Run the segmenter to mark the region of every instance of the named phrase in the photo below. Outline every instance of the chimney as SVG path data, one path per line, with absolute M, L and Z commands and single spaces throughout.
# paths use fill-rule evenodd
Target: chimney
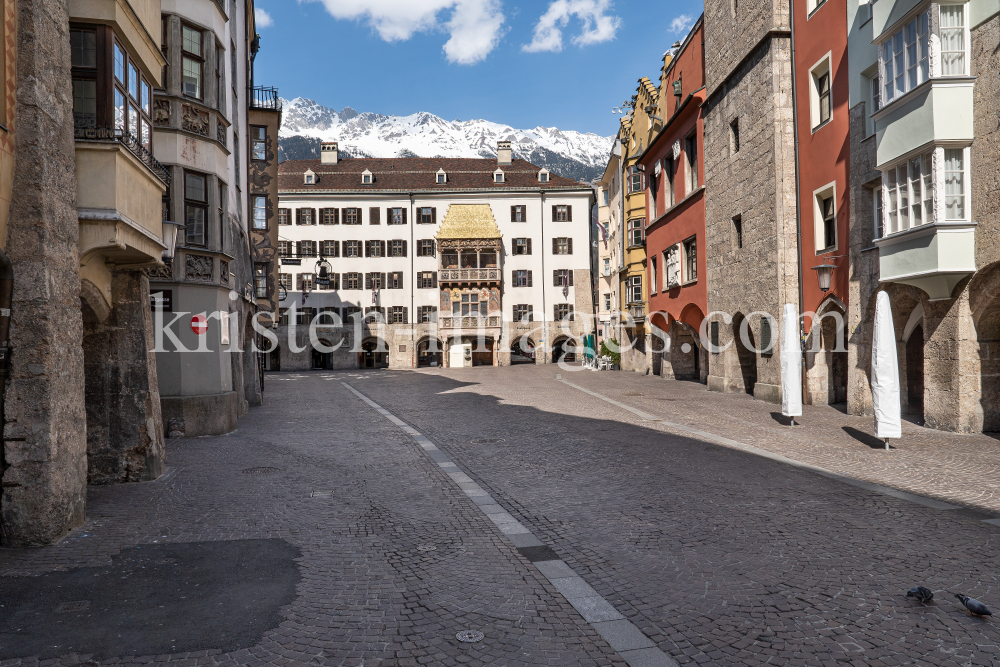
M 321 142 L 321 164 L 338 164 L 338 143 L 334 141 L 332 142 Z
M 499 141 L 497 145 L 497 161 L 499 165 L 508 165 L 512 164 L 512 156 L 511 141 Z

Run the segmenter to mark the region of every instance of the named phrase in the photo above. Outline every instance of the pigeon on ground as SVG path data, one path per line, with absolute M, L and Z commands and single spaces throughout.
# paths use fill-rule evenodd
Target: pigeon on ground
M 984 604 L 977 600 L 969 597 L 963 594 L 956 594 L 956 596 L 965 607 L 973 614 L 977 616 L 991 616 L 992 613 Z
M 921 586 L 917 586 L 906 592 L 906 597 L 915 597 L 922 605 L 933 599 L 933 592 L 925 587 Z

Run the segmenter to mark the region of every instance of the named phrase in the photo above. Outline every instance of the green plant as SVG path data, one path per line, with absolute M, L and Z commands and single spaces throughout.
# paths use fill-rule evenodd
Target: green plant
M 601 356 L 606 356 L 610 357 L 612 364 L 621 366 L 621 356 L 619 351 L 620 349 L 617 340 L 613 339 L 608 339 L 601 342 L 601 347 L 600 352 Z

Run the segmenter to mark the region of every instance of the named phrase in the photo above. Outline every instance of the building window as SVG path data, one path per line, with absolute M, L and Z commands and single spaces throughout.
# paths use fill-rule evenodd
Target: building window
M 357 272 L 349 272 L 343 274 L 343 285 L 345 290 L 361 290 L 361 274 Z
M 698 147 L 696 134 L 692 132 L 685 140 L 685 153 L 686 189 L 685 196 L 690 195 L 693 191 L 699 187 L 698 162 Z
M 393 240 L 389 242 L 389 256 L 394 257 L 407 257 L 407 242 L 404 240 Z
M 644 242 L 644 219 L 634 219 L 628 221 L 628 237 L 629 247 L 641 247 Z
M 386 256 L 386 242 L 381 240 L 370 240 L 365 242 L 366 250 L 365 256 L 370 257 L 377 258 Z
M 418 241 L 418 256 L 423 257 L 432 257 L 436 256 L 435 249 L 435 241 L 432 239 L 423 239 Z
M 869 89 L 871 101 L 869 115 L 868 132 L 868 136 L 874 134 L 875 130 L 875 122 L 872 116 L 881 108 L 881 86 L 878 73 L 869 78 Z
M 299 208 L 296 212 L 297 216 L 296 225 L 309 226 L 315 224 L 314 213 L 314 209 L 310 208 Z
M 608 206 L 609 204 L 609 191 L 603 188 L 602 193 L 602 201 L 604 206 Z
M 356 318 L 356 315 L 362 312 L 362 308 L 355 306 L 347 306 L 343 308 L 343 317 L 345 322 L 354 322 Z
M 603 258 L 603 276 L 610 276 L 611 274 L 610 258 Z
M 268 276 L 270 264 L 266 263 L 255 263 L 254 267 L 255 271 L 255 285 L 256 297 L 259 299 L 266 299 L 268 295 Z
M 498 184 L 504 183 L 504 172 L 498 169 L 498 170 L 494 172 L 494 182 Z
M 437 276 L 436 272 L 417 272 L 417 288 L 422 289 L 431 289 L 437 287 Z
M 185 172 L 185 186 L 184 190 L 185 204 L 185 217 L 186 245 L 205 246 L 207 242 L 206 233 L 206 224 L 208 207 L 207 192 L 207 176 L 200 174 Z
M 819 223 L 817 231 L 817 251 L 820 252 L 833 249 L 837 246 L 836 223 L 835 204 L 833 191 L 828 192 L 817 196 L 817 210 L 819 219 Z
M 362 184 L 372 184 L 374 181 L 374 176 L 370 171 L 366 169 L 362 174 Z
M 253 226 L 255 230 L 262 230 L 266 231 L 268 229 L 267 220 L 267 196 L 253 196 Z
M 523 304 L 515 304 L 513 307 L 513 316 L 514 322 L 529 323 L 533 321 L 533 308 L 531 305 Z
M 603 298 L 604 296 L 604 311 L 610 312 L 612 305 L 611 297 L 612 297 L 611 293 L 604 293 Z
M 933 151 L 908 159 L 889 167 L 883 171 L 885 187 L 885 210 L 886 224 L 882 233 L 891 234 L 930 222 L 934 222 L 936 218 L 933 203 Z M 935 149 L 941 151 L 946 161 L 949 150 Z M 960 155 L 965 149 L 956 149 Z
M 966 75 L 966 46 L 967 38 L 964 17 L 964 11 L 965 5 L 940 5 L 940 27 L 942 66 L 942 75 Z M 926 13 L 922 18 L 923 37 L 926 43 Z M 922 54 L 926 60 L 926 44 Z
M 286 258 L 291 256 L 291 242 L 284 240 L 278 240 L 278 251 L 279 257 Z
M 327 225 L 335 225 L 339 224 L 339 212 L 337 208 L 323 208 L 320 212 L 320 224 Z
M 339 242 L 335 240 L 323 240 L 321 248 L 321 253 L 323 257 L 328 258 L 339 257 Z
M 511 222 L 526 222 L 526 205 L 511 205 Z
M 74 104 L 74 127 L 82 129 L 97 128 L 98 109 L 97 86 L 98 66 L 97 29 L 70 29 Z M 119 57 L 124 61 L 124 54 L 116 44 L 115 60 L 116 72 L 118 72 Z M 124 78 L 124 69 L 122 69 L 122 78 Z
M 655 294 L 657 287 L 658 283 L 657 268 L 657 261 L 655 256 L 650 259 L 649 266 L 650 264 L 650 288 L 651 294 Z
M 298 253 L 299 257 L 317 257 L 317 247 L 315 241 L 306 240 L 298 242 Z
M 389 323 L 395 323 L 408 324 L 408 319 L 407 308 L 400 306 L 394 306 L 390 308 L 389 319 Z
M 549 172 L 543 170 L 539 172 L 538 180 L 542 183 L 546 183 L 549 182 Z
M 437 321 L 437 307 L 433 306 L 420 306 L 418 309 L 418 323 L 431 323 Z
M 514 271 L 513 270 L 512 281 L 514 287 L 532 287 L 532 272 L 529 270 L 518 270 Z
M 460 312 L 461 316 L 479 316 L 484 317 L 487 315 L 488 301 L 479 299 L 478 293 L 461 294 L 461 308 Z M 459 302 L 453 302 L 453 314 L 458 315 L 458 310 Z
M 291 223 L 290 209 L 284 208 L 280 208 L 278 211 L 278 225 L 290 225 Z
M 682 246 L 684 255 L 685 269 L 684 281 L 687 283 L 696 281 L 698 277 L 697 264 L 697 243 L 695 237 L 691 237 L 683 242 Z
M 315 307 L 302 307 L 297 310 L 296 316 L 297 316 L 297 325 L 307 325 L 311 323 L 316 316 L 317 312 Z
M 361 241 L 355 240 L 344 241 L 344 248 L 343 257 L 361 257 L 361 247 L 362 249 Z
M 928 46 L 929 42 L 929 12 L 924 12 L 905 25 L 880 45 L 880 70 L 882 74 L 883 90 L 882 100 L 887 104 L 927 80 L 929 76 Z M 942 5 L 942 43 L 946 29 L 944 23 L 948 7 Z M 946 46 L 942 44 L 943 63 L 947 63 Z M 959 73 L 964 74 L 964 47 L 961 64 L 962 69 Z M 947 72 L 947 65 L 943 65 L 943 71 Z M 961 16 L 961 7 L 957 10 Z M 964 42 L 964 28 L 962 34 Z
M 365 290 L 379 290 L 383 288 L 385 284 L 385 273 L 372 272 L 372 273 L 365 273 Z
M 626 294 L 628 301 L 630 304 L 643 302 L 642 291 L 642 277 L 637 275 L 635 276 L 631 276 L 626 279 Z
M 572 270 L 564 269 L 557 269 L 553 271 L 553 286 L 558 287 L 568 287 L 573 286 L 573 274 Z
M 643 182 L 643 173 L 634 167 L 630 167 L 630 174 L 628 182 L 629 189 L 629 193 L 635 193 L 644 191 Z
M 403 272 L 392 272 L 387 274 L 387 278 L 385 288 L 388 289 L 404 289 Z
M 399 206 L 394 208 L 389 208 L 388 214 L 387 224 L 392 225 L 402 225 L 406 223 L 405 210 Z
M 202 44 L 202 32 L 184 24 L 182 28 L 182 94 L 201 100 L 203 96 L 203 68 L 204 62 Z
M 446 174 L 442 173 L 438 173 L 436 176 L 436 180 L 437 184 L 444 184 L 446 181 Z
M 675 174 L 676 168 L 672 155 L 668 155 L 663 161 L 665 176 L 664 182 L 665 194 L 665 207 L 668 208 L 673 206 L 676 202 Z
M 680 252 L 679 246 L 676 244 L 669 247 L 663 254 L 663 265 L 664 269 L 663 276 L 663 290 L 669 290 L 681 284 L 680 275 L 681 271 Z
M 345 208 L 343 211 L 343 225 L 361 225 L 361 216 L 359 208 Z
M 735 248 L 739 249 L 743 248 L 743 240 L 742 217 L 741 215 L 737 215 L 732 218 L 733 228 L 733 239 Z
M 317 325 L 324 326 L 339 326 L 340 321 L 340 309 L 337 307 L 321 307 L 319 310 Z
M 289 292 L 292 288 L 292 274 L 286 273 L 279 273 L 278 280 L 279 286 Z
M 566 237 L 553 238 L 553 254 L 558 255 L 571 255 L 573 251 L 572 238 Z
M 569 304 L 554 304 L 554 317 L 556 322 L 569 321 L 574 321 L 573 305 Z
M 315 174 L 311 171 L 307 171 L 304 175 L 304 184 L 315 184 Z
M 307 288 L 311 292 L 314 288 L 314 275 L 310 273 L 300 273 L 296 275 L 296 285 L 297 291 L 302 291 Z
M 733 154 L 739 152 L 740 148 L 739 120 L 738 118 L 731 121 L 730 126 L 730 147 Z
M 881 186 L 873 189 L 874 237 L 877 239 L 882 237 L 884 233 L 883 202 L 883 195 Z
M 967 167 L 965 156 L 966 149 L 944 149 L 945 210 L 945 220 L 966 220 L 966 180 L 965 171 Z
M 257 161 L 263 161 L 267 159 L 266 142 L 267 135 L 266 132 L 266 127 L 260 126 L 251 126 L 250 131 L 252 145 L 251 146 L 251 159 Z
M 418 211 L 418 224 L 436 224 L 436 209 L 431 207 L 422 207 L 417 209 Z
M 513 242 L 513 255 L 531 255 L 531 238 L 515 238 Z

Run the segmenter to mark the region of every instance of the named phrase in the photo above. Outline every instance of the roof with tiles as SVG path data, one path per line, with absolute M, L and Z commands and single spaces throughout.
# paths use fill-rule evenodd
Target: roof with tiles
M 442 222 L 441 228 L 435 238 L 440 239 L 496 239 L 503 238 L 493 215 L 491 206 L 487 204 L 474 205 L 464 204 L 451 204 Z
M 281 193 L 338 192 L 405 192 L 502 191 L 587 189 L 591 186 L 550 173 L 548 182 L 541 183 L 538 176 L 542 168 L 520 159 L 514 159 L 511 165 L 499 165 L 495 159 L 457 158 L 346 158 L 335 164 L 325 164 L 318 160 L 286 160 L 279 165 L 278 187 Z M 304 174 L 308 169 L 316 174 L 315 184 L 305 184 Z M 362 181 L 362 175 L 366 170 L 372 173 L 374 182 L 366 185 Z M 497 168 L 504 172 L 504 182 L 498 184 L 493 179 Z M 436 175 L 440 169 L 446 173 L 446 182 L 438 185 Z

